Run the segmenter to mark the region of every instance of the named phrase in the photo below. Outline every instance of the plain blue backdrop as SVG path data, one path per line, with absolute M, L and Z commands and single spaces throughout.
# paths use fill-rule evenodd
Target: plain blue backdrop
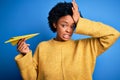
M 33 33 L 40 33 L 40 35 L 33 38 L 26 42 L 31 44 L 30 48 L 33 50 L 34 53 L 36 47 L 39 42 L 51 39 L 51 38 L 55 37 L 55 34 L 51 32 L 49 28 L 47 19 L 49 10 L 58 2 L 62 1 L 63 2 L 65 0 L 0 0 L 0 80 L 20 80 L 22 79 L 20 75 L 19 70 L 15 62 L 14 58 L 18 53 L 16 49 L 16 46 L 11 46 L 11 44 L 5 44 L 3 43 L 11 37 Z M 120 15 L 120 0 L 76 0 L 84 18 L 87 18 L 95 21 L 99 21 L 109 25 L 120 31 Z M 93 80 L 120 80 L 120 39 L 118 39 L 112 47 L 111 47 L 105 52 L 97 58 L 97 61 L 95 69 L 93 76 Z M 75 39 L 79 39 L 87 37 L 88 36 L 82 35 L 78 35 L 74 34 L 72 38 Z M 65 1 L 69 2 L 72 0 L 67 0 Z

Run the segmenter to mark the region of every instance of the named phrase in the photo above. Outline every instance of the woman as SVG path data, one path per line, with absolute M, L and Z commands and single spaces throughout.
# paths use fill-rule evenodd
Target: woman
M 40 43 L 37 47 L 33 57 L 32 56 L 32 52 L 29 48 L 29 47 L 25 41 L 25 39 L 19 40 L 17 48 L 20 53 L 20 54 L 15 57 L 15 59 L 17 63 L 21 73 L 23 80 L 92 80 L 92 76 L 94 69 L 96 61 L 97 56 L 101 54 L 106 50 L 116 41 L 119 36 L 119 32 L 107 25 L 101 23 L 88 20 L 81 17 L 79 11 L 78 12 L 78 7 L 75 1 L 73 0 L 72 3 L 68 3 L 64 2 L 65 3 L 59 3 L 53 7 L 49 13 L 48 19 L 50 28 L 52 31 L 57 33 L 55 38 L 52 39 L 48 41 L 44 41 Z M 79 40 L 71 40 L 71 37 L 74 31 L 75 29 L 75 33 L 80 34 L 82 34 L 92 36 L 92 38 L 83 39 Z

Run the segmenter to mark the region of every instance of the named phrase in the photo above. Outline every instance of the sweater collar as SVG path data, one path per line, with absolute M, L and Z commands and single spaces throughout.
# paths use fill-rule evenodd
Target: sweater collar
M 55 45 L 65 45 L 69 44 L 74 40 L 69 39 L 71 40 L 63 41 L 58 41 L 53 38 L 53 39 L 50 40 L 51 43 Z

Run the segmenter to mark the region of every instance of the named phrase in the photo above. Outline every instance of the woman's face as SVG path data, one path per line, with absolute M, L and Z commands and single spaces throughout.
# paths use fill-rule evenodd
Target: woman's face
M 57 34 L 56 39 L 56 40 L 61 41 L 66 41 L 70 39 L 73 33 L 75 26 L 73 19 L 70 15 L 66 15 L 66 16 L 61 17 L 56 24 L 53 24 L 56 29 Z

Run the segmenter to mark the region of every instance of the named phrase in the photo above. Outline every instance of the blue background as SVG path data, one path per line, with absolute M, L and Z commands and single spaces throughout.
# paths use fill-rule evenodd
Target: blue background
M 22 79 L 20 75 L 19 70 L 14 60 L 14 58 L 18 53 L 16 49 L 16 46 L 11 46 L 11 44 L 4 44 L 5 41 L 14 36 L 23 35 L 33 33 L 40 33 L 40 35 L 33 38 L 26 42 L 31 44 L 30 48 L 34 51 L 38 43 L 42 41 L 48 40 L 55 36 L 55 34 L 51 32 L 49 28 L 47 19 L 49 10 L 58 2 L 61 1 L 65 1 L 63 0 L 0 0 L 0 80 L 20 80 Z M 96 21 L 99 21 L 109 25 L 112 26 L 119 31 L 120 31 L 120 5 L 119 7 L 120 0 L 76 0 L 76 1 L 78 4 L 83 16 L 86 18 Z M 113 46 L 108 49 L 104 54 L 100 55 L 97 59 L 96 67 L 93 76 L 93 80 L 120 80 L 120 70 L 119 65 L 120 67 L 120 39 L 118 39 Z M 74 34 L 72 38 L 76 39 L 80 38 L 84 38 L 88 36 L 80 35 L 76 35 Z M 69 2 L 72 0 L 65 0 Z

